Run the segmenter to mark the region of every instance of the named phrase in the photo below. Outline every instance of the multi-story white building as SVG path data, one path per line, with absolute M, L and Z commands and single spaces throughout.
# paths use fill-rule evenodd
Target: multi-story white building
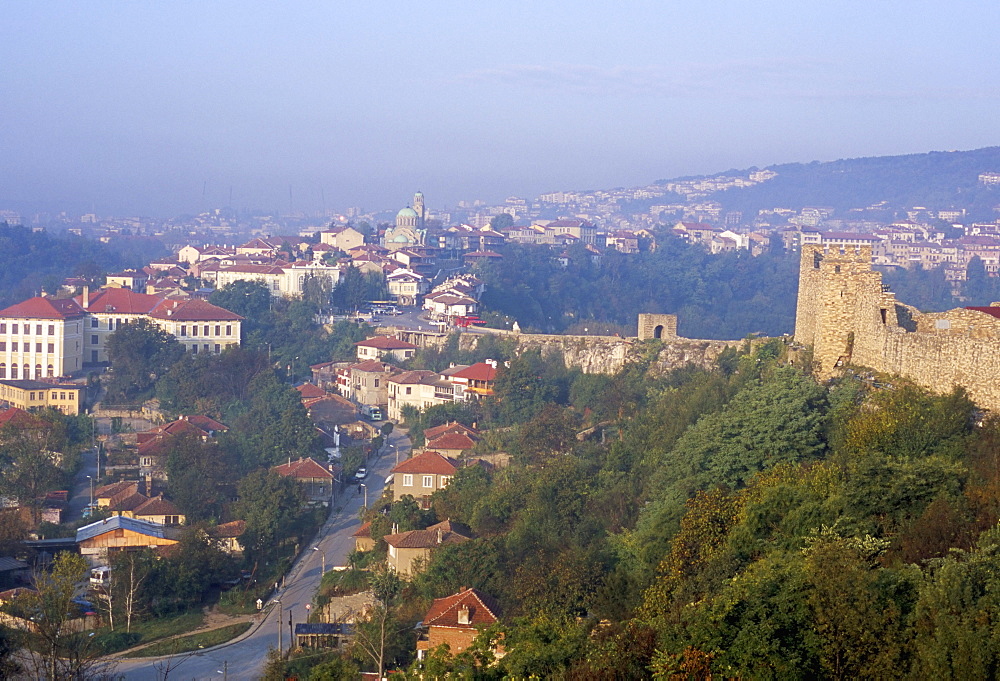
M 289 298 L 301 297 L 308 280 L 313 277 L 322 277 L 327 279 L 331 287 L 335 286 L 340 280 L 341 271 L 339 267 L 325 265 L 321 263 L 300 261 L 285 265 L 240 265 L 220 268 L 214 273 L 212 278 L 218 289 L 237 281 L 258 281 L 264 284 L 273 295 Z
M 0 379 L 35 379 L 68 375 L 83 368 L 84 332 L 86 313 L 77 302 L 71 299 L 55 299 L 44 297 L 34 297 L 0 310 Z
M 148 319 L 176 337 L 189 352 L 218 354 L 227 347 L 240 344 L 242 317 L 203 300 L 173 300 L 120 288 L 98 290 L 91 296 L 88 290 L 76 298 L 62 299 L 34 297 L 0 311 L 0 379 L 36 379 L 71 375 L 90 365 L 107 363 L 106 343 L 109 336 L 122 325 L 143 318 Z

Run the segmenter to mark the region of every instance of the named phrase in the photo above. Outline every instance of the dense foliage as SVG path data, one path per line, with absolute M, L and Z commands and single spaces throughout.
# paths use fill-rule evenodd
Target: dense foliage
M 41 292 L 56 293 L 62 280 L 69 274 L 85 277 L 92 281 L 100 281 L 104 273 L 117 271 L 130 267 L 142 267 L 151 260 L 164 256 L 167 252 L 162 243 L 156 240 L 140 238 L 120 238 L 109 244 L 68 234 L 56 235 L 45 232 L 34 232 L 28 228 L 0 223 L 0 309 Z
M 633 330 L 638 313 L 675 313 L 679 315 L 679 334 L 695 338 L 740 338 L 757 331 L 774 336 L 792 332 L 797 284 L 798 258 L 796 254 L 764 254 L 754 258 L 744 251 L 711 255 L 703 247 L 667 237 L 658 241 L 656 250 L 627 255 L 609 250 L 597 260 L 579 244 L 568 249 L 569 263 L 564 267 L 547 248 L 511 245 L 502 248 L 503 261 L 481 265 L 480 273 L 487 285 L 482 301 L 486 310 L 517 321 L 522 328 L 556 333 L 586 320 L 611 322 Z
M 551 370 L 532 409 L 500 407 L 542 371 L 541 358 L 515 361 L 498 376 L 498 395 L 472 413 L 431 415 L 428 424 L 449 416 L 508 424 L 487 433 L 488 446 L 512 454 L 511 465 L 501 469 L 465 468 L 433 499 L 434 514 L 470 525 L 475 540 L 439 549 L 406 593 L 417 616 L 430 600 L 472 585 L 496 598 L 504 611 L 503 640 L 507 655 L 494 667 L 484 667 L 471 652 L 454 658 L 434 654 L 411 672 L 458 673 L 486 679 L 534 674 L 549 678 L 686 678 L 729 677 L 804 678 L 911 677 L 980 678 L 994 675 L 1000 664 L 1000 647 L 994 635 L 1000 554 L 1000 422 L 985 419 L 962 391 L 936 396 L 902 382 L 851 376 L 823 387 L 786 361 L 782 344 L 771 340 L 723 357 L 716 371 L 686 369 L 653 379 L 640 361 L 615 376 L 595 377 Z M 431 521 L 392 505 L 385 510 L 412 528 Z M 600 414 L 589 406 L 594 393 L 615 398 Z

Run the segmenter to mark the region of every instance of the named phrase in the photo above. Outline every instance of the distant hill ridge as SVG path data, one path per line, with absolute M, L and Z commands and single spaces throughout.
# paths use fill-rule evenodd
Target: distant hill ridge
M 1000 203 L 1000 186 L 987 187 L 979 184 L 979 174 L 987 172 L 1000 172 L 1000 146 L 965 151 L 954 151 L 847 159 L 825 162 L 775 164 L 766 168 L 777 173 L 777 177 L 751 187 L 730 189 L 714 193 L 708 197 L 723 204 L 725 210 L 750 212 L 777 207 L 799 209 L 805 206 L 830 206 L 841 212 L 856 208 L 867 208 L 886 201 L 888 210 L 921 205 L 933 209 L 965 208 L 973 219 L 995 219 L 994 205 Z M 750 168 L 745 170 L 732 170 L 702 177 L 745 175 L 759 168 Z

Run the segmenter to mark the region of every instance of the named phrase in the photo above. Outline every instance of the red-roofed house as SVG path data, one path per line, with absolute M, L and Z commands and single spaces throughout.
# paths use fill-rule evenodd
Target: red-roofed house
M 300 484 L 309 501 L 326 506 L 330 503 L 333 493 L 334 473 L 310 457 L 300 459 L 276 466 L 271 469 L 281 476 L 291 478 Z
M 392 365 L 374 360 L 367 360 L 362 362 L 337 369 L 337 384 L 342 394 L 359 404 L 374 406 L 388 406 L 388 380 L 393 374 L 398 372 Z
M 65 376 L 83 369 L 83 347 L 86 313 L 73 299 L 54 299 L 46 297 L 34 297 L 0 310 L 0 379 L 39 379 L 45 377 Z
M 446 520 L 422 530 L 415 530 L 391 534 L 384 537 L 387 547 L 387 564 L 403 577 L 411 576 L 430 559 L 432 552 L 441 546 L 461 543 L 471 540 L 471 531 L 463 525 Z
M 464 433 L 475 439 L 479 439 L 479 431 L 456 421 L 454 421 L 423 430 L 425 440 L 429 441 L 446 433 L 453 432 L 459 432 Z
M 355 550 L 359 552 L 369 551 L 374 549 L 375 543 L 371 533 L 371 522 L 369 521 L 362 524 L 352 535 L 355 540 Z
M 453 383 L 463 385 L 466 393 L 482 396 L 492 395 L 496 376 L 496 362 L 479 362 L 451 374 L 450 378 Z
M 450 458 L 458 458 L 475 449 L 476 444 L 476 440 L 465 433 L 459 432 L 447 432 L 431 440 L 428 440 L 425 445 L 427 450 L 438 452 L 444 456 Z
M 417 641 L 417 657 L 422 660 L 427 652 L 442 645 L 447 645 L 449 654 L 454 655 L 460 653 L 469 648 L 482 630 L 498 622 L 500 615 L 499 609 L 494 599 L 473 588 L 461 590 L 450 596 L 434 600 L 422 623 L 428 632 Z M 495 656 L 500 657 L 504 654 L 499 645 L 494 651 Z
M 356 343 L 358 360 L 380 360 L 384 357 L 388 357 L 400 362 L 410 358 L 415 354 L 418 346 L 389 336 L 378 336 Z
M 406 495 L 410 495 L 419 501 L 425 503 L 434 492 L 445 487 L 458 470 L 457 462 L 436 452 L 428 450 L 411 458 L 402 461 L 392 469 L 394 502 Z
M 218 354 L 230 346 L 239 346 L 241 336 L 241 316 L 201 299 L 182 300 L 164 300 L 147 316 L 175 338 L 191 353 Z

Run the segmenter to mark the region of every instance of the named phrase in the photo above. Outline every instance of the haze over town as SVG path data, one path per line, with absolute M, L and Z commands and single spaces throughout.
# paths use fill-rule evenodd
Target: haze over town
M 938 4 L 893 2 L 816 7 L 783 1 L 750 5 L 634 3 L 610 12 L 603 3 L 481 5 L 451 2 L 350 4 L 150 3 L 49 4 L 14 1 L 4 5 L 0 115 L 0 201 L 15 212 L 67 210 L 166 217 L 220 206 L 308 213 L 395 209 L 418 188 L 438 207 L 576 189 L 641 186 L 657 179 L 778 163 L 981 147 L 996 143 L 994 124 L 997 5 L 965 2 L 942 15 Z

